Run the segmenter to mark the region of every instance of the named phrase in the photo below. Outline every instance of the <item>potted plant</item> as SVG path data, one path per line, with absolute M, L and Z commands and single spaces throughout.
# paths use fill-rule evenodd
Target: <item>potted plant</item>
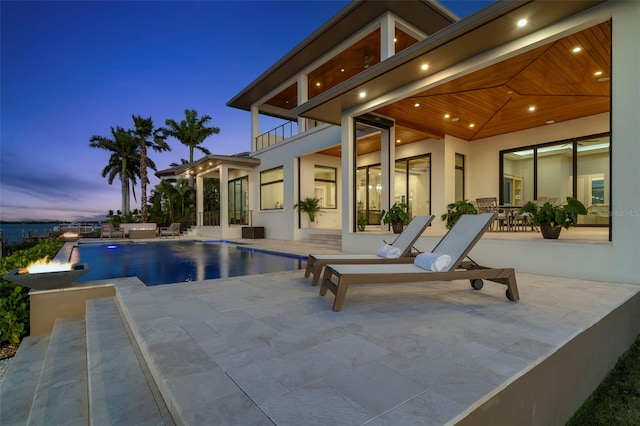
M 381 215 L 382 222 L 385 224 L 391 224 L 393 229 L 394 233 L 398 234 L 402 232 L 403 227 L 408 223 L 409 216 L 408 215 L 408 207 L 406 203 L 394 203 L 388 211 L 382 210 Z
M 321 207 L 321 199 L 313 197 L 307 197 L 294 205 L 294 209 L 297 208 L 302 212 L 306 212 L 308 215 L 310 223 L 310 228 L 315 227 L 315 221 L 316 217 L 322 214 Z
M 357 226 L 359 231 L 365 231 L 366 226 L 368 222 L 368 218 L 366 212 L 363 210 L 358 210 L 357 217 Z
M 587 214 L 585 206 L 578 200 L 572 197 L 567 197 L 567 204 L 559 206 L 552 205 L 548 202 L 541 206 L 538 206 L 532 202 L 527 203 L 520 209 L 520 214 L 527 214 L 533 224 L 539 226 L 542 234 L 545 239 L 557 239 L 562 228 L 568 229 L 577 223 L 578 216 Z
M 473 204 L 465 200 L 459 200 L 454 203 L 448 204 L 446 213 L 442 214 L 441 219 L 446 222 L 446 228 L 450 230 L 460 217 L 464 214 L 477 214 L 477 211 Z

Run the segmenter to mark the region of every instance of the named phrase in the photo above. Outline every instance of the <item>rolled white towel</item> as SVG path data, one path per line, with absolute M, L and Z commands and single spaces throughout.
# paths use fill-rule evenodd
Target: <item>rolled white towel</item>
M 392 249 L 387 252 L 386 257 L 390 259 L 394 258 L 398 258 L 400 257 L 402 253 L 400 249 L 398 248 L 393 247 Z
M 394 248 L 390 245 L 386 244 L 378 248 L 377 253 L 378 256 L 383 258 L 387 258 L 387 254 L 390 253 L 388 252 Z
M 451 262 L 451 257 L 446 254 L 422 253 L 415 257 L 414 264 L 422 269 L 429 270 L 435 272 L 441 272 L 447 269 Z

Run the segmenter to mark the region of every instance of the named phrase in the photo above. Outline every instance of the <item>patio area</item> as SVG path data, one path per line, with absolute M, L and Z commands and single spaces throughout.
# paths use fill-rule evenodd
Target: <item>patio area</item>
M 176 424 L 273 425 L 331 425 L 563 424 L 602 379 L 639 332 L 639 286 L 524 274 L 518 274 L 521 302 L 508 302 L 502 285 L 486 282 L 483 289 L 475 292 L 466 281 L 385 285 L 364 285 L 351 287 L 342 312 L 332 312 L 332 296 L 321 297 L 301 270 L 180 284 L 146 287 L 137 278 L 97 281 L 93 285 L 114 284 L 119 310 L 148 370 L 149 388 L 156 388 Z M 103 370 L 99 380 L 89 380 L 90 393 L 109 396 L 89 411 L 103 413 L 103 419 L 116 419 L 126 413 L 130 422 L 147 422 L 139 407 L 141 398 L 120 371 L 124 390 L 114 391 L 102 381 L 111 375 Z M 115 313 L 94 308 L 87 310 L 87 330 L 92 322 L 103 326 L 97 333 L 87 333 L 87 351 L 90 355 L 89 375 L 98 361 L 113 369 L 115 360 L 110 353 L 96 354 L 89 344 L 98 342 L 103 351 L 114 347 L 109 324 Z M 290 253 L 338 251 L 331 248 L 268 240 L 256 242 L 277 251 L 286 245 Z M 172 424 L 164 413 L 164 424 Z

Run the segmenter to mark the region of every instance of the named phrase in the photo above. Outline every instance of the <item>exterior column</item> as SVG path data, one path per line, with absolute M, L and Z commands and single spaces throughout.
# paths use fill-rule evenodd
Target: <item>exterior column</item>
M 300 105 L 308 101 L 308 78 L 306 74 L 298 76 L 297 85 L 297 105 Z M 298 117 L 298 134 L 308 130 L 307 119 L 302 117 Z
M 342 154 L 341 159 L 341 179 L 343 191 L 342 192 L 342 221 L 343 241 L 347 239 L 349 233 L 355 232 L 354 223 L 354 219 L 357 212 L 354 206 L 356 196 L 354 182 L 356 171 L 354 164 L 356 153 L 354 149 L 353 136 L 354 123 L 351 116 L 343 114 L 341 120 L 341 150 Z
M 223 237 L 226 229 L 229 227 L 229 218 L 228 209 L 229 203 L 228 196 L 229 198 L 228 187 L 228 166 L 224 164 L 221 164 L 219 169 L 220 183 L 220 225 L 222 232 Z
M 381 210 L 387 210 L 394 203 L 395 182 L 394 177 L 395 179 L 395 147 L 394 140 L 392 139 L 395 132 L 393 129 L 381 129 L 381 180 L 382 184 L 381 201 Z M 381 223 L 382 230 L 386 230 L 388 226 Z
M 386 13 L 381 20 L 381 37 L 380 54 L 381 62 L 388 58 L 395 54 L 395 20 L 390 13 Z
M 253 105 L 251 108 L 251 141 L 252 151 L 258 150 L 258 147 L 256 145 L 256 138 L 259 134 L 259 109 Z
M 204 204 L 204 178 L 199 174 L 196 178 L 196 226 L 203 226 Z

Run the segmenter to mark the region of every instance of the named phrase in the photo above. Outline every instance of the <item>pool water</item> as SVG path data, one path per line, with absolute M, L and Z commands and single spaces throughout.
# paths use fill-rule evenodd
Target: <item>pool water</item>
M 133 242 L 102 244 L 79 244 L 72 255 L 72 263 L 89 263 L 89 272 L 82 276 L 77 282 L 136 276 L 148 286 L 173 283 L 180 283 L 210 279 L 284 271 L 306 268 L 306 257 L 289 255 L 255 250 L 247 246 L 241 246 L 220 241 L 213 242 L 187 241 L 178 242 Z

